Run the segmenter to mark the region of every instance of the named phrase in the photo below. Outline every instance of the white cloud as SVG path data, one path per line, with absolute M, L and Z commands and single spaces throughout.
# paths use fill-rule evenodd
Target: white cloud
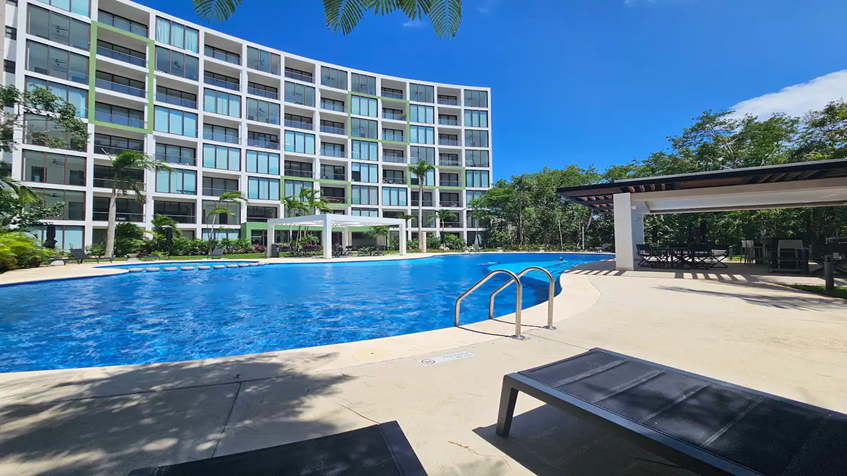
M 813 79 L 808 82 L 787 87 L 777 92 L 768 94 L 741 102 L 731 107 L 735 116 L 753 115 L 763 119 L 770 117 L 777 113 L 784 113 L 790 116 L 801 116 L 811 110 L 821 109 L 829 102 L 843 98 L 847 89 L 847 70 L 842 70 Z
M 402 23 L 403 28 L 404 27 L 411 27 L 416 28 L 420 27 L 424 25 L 423 21 L 419 19 L 415 20 L 412 20 Z
M 484 14 L 488 14 L 492 12 L 497 6 L 499 0 L 484 0 L 482 5 L 475 8 L 481 13 Z

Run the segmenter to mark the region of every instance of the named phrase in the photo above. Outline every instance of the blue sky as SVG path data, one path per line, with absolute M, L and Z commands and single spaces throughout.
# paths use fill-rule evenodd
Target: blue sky
M 643 157 L 666 146 L 666 136 L 677 133 L 703 110 L 733 108 L 765 116 L 779 110 L 797 114 L 842 96 L 847 89 L 847 74 L 843 52 L 847 50 L 847 37 L 842 30 L 847 4 L 839 0 L 464 0 L 464 19 L 456 39 L 438 40 L 427 23 L 410 24 L 400 15 L 381 17 L 367 16 L 351 35 L 332 34 L 325 26 L 320 0 L 247 0 L 230 21 L 209 26 L 226 33 L 307 57 L 396 76 L 491 87 L 494 173 L 496 179 L 549 167 L 560 168 L 574 163 L 601 168 Z M 188 0 L 143 0 L 143 4 L 202 24 Z

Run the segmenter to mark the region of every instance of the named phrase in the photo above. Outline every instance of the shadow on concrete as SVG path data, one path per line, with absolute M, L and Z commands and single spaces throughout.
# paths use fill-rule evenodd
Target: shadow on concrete
M 239 394 L 246 385 L 244 378 L 251 375 L 274 376 L 250 381 L 250 392 L 260 393 L 283 382 L 292 388 L 307 389 L 302 392 L 286 392 L 286 398 L 275 397 L 274 420 L 250 422 L 250 429 L 261 433 L 263 425 L 286 428 L 286 434 L 302 435 L 302 439 L 337 433 L 336 427 L 330 421 L 304 421 L 300 417 L 314 395 L 332 395 L 333 386 L 350 377 L 306 374 L 276 362 L 225 361 L 216 363 L 185 362 L 133 367 L 129 369 L 111 368 L 89 372 L 92 378 L 60 381 L 45 380 L 36 391 L 20 391 L 21 382 L 7 381 L 0 390 L 5 399 L 0 404 L 0 474 L 72 475 L 124 475 L 134 468 L 204 459 L 215 456 Z M 255 437 L 256 449 L 283 443 Z M 9 399 L 7 389 L 17 390 L 17 394 Z M 48 374 L 33 375 L 36 380 Z
M 695 474 L 587 423 L 547 405 L 543 405 L 531 411 L 515 415 L 509 437 L 503 438 L 495 434 L 495 424 L 472 430 L 479 436 L 533 473 L 540 476 L 568 475 L 579 476 L 609 475 L 650 476 L 691 476 Z M 524 394 L 518 398 L 530 398 Z
M 661 290 L 721 298 L 732 298 L 741 300 L 749 304 L 785 310 L 845 310 L 844 301 L 837 298 L 819 297 L 813 294 L 799 291 L 795 291 L 794 295 L 788 296 L 780 296 L 744 293 L 742 287 L 738 287 L 735 292 L 724 292 L 672 286 L 658 286 Z M 778 290 L 784 292 L 790 292 L 795 290 L 784 286 L 761 283 L 749 283 L 744 286 L 750 286 L 762 289 Z

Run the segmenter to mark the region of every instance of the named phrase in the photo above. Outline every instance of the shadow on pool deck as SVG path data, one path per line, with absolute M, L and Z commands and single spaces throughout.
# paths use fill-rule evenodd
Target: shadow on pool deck
M 198 366 L 196 362 L 177 363 L 133 368 L 129 370 L 109 369 L 115 374 L 97 373 L 91 379 L 50 383 L 46 381 L 39 392 L 18 395 L 8 403 L 0 403 L 0 474 L 43 474 L 58 475 L 83 474 L 124 475 L 134 468 L 209 458 L 218 454 L 218 443 L 232 426 L 227 426 L 237 399 L 246 392 L 262 395 L 273 385 L 309 390 L 274 395 L 274 420 L 250 422 L 249 430 L 261 433 L 263 425 L 286 429 L 285 433 L 303 439 L 337 433 L 335 425 L 327 421 L 303 421 L 300 417 L 314 396 L 334 394 L 333 386 L 351 378 L 346 376 L 330 376 L 300 373 L 278 363 L 254 363 L 239 361 Z M 241 374 L 272 375 L 276 377 L 243 382 Z M 285 443 L 278 437 L 271 441 L 255 438 L 261 447 Z M 17 384 L 12 380 L 0 386 L 0 396 Z M 68 397 L 45 401 L 52 392 L 66 393 Z M 155 389 L 157 383 L 168 382 L 180 388 Z M 88 398 L 80 395 L 103 395 Z

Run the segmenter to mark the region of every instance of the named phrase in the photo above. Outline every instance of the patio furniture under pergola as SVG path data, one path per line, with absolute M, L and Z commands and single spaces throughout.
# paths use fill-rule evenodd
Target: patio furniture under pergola
M 341 246 L 345 248 L 348 244 L 348 237 L 347 228 L 386 226 L 399 229 L 399 255 L 406 255 L 406 221 L 401 219 L 328 214 L 316 215 L 269 219 L 267 223 L 268 237 L 266 256 L 271 258 L 271 248 L 276 239 L 274 231 L 277 225 L 283 225 L 313 227 L 319 227 L 322 231 L 323 258 L 332 259 L 332 247 L 331 238 L 333 229 L 339 228 L 343 229 Z
M 560 195 L 595 212 L 614 212 L 616 268 L 620 270 L 633 270 L 637 254 L 636 245 L 644 243 L 643 216 L 651 214 L 666 214 L 829 206 L 847 206 L 847 158 L 827 161 L 819 161 L 633 179 L 617 180 L 610 183 L 561 188 L 557 190 Z

